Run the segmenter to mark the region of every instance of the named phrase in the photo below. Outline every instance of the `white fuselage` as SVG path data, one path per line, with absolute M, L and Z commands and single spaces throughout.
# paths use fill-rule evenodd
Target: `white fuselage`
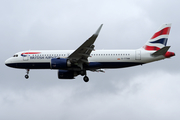
M 166 58 L 162 55 L 157 57 L 152 57 L 151 54 L 155 51 L 147 51 L 141 48 L 142 49 L 132 50 L 96 50 L 91 52 L 90 57 L 88 57 L 89 64 L 94 63 L 101 63 L 101 66 L 97 68 L 117 68 L 128 67 L 136 65 L 144 64 L 150 62 Z M 16 53 L 14 56 L 6 60 L 5 64 L 9 64 L 10 67 L 20 68 L 29 69 L 51 69 L 51 59 L 54 58 L 66 58 L 74 51 L 72 50 L 32 50 L 28 51 L 24 51 Z M 27 64 L 31 65 L 28 68 Z M 95 69 L 97 67 L 96 65 Z

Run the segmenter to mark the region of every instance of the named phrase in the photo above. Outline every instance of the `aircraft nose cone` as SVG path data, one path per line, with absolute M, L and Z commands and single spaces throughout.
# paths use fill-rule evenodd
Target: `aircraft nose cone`
M 9 64 L 9 60 L 8 59 L 5 61 L 5 65 L 8 65 Z
M 9 67 L 16 67 L 16 64 L 13 64 L 10 59 L 10 58 L 5 61 L 5 65 Z
M 9 66 L 10 62 L 10 60 L 8 58 L 5 62 L 5 65 L 8 66 Z

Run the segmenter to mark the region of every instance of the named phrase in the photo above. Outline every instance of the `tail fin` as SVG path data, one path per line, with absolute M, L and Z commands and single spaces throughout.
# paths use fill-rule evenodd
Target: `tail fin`
M 161 26 L 155 33 L 151 38 L 151 39 L 147 41 L 145 45 L 142 47 L 146 50 L 151 51 L 151 50 L 156 51 L 166 46 L 168 39 L 169 34 L 171 26 L 171 24 L 165 24 Z

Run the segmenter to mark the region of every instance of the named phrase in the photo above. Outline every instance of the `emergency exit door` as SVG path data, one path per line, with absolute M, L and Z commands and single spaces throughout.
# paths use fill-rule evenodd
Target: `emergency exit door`
M 29 59 L 29 55 L 28 54 L 24 54 L 23 56 L 23 60 L 26 61 L 30 60 Z

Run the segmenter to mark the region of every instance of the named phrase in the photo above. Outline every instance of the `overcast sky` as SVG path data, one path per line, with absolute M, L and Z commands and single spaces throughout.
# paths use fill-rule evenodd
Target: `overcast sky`
M 64 120 L 125 120 L 180 120 L 180 64 L 179 66 L 180 40 L 179 36 L 180 16 L 179 9 L 180 1 L 176 0 L 97 0 L 91 0 L 87 1 L 83 0 L 29 0 L 1 0 L 0 3 L 0 59 L 0 119 L 3 120 Z M 78 47 L 88 38 L 93 34 L 103 22 L 104 25 L 95 43 L 95 49 L 134 49 L 142 47 L 146 42 L 161 25 L 165 23 L 172 23 L 172 26 L 167 45 L 171 46 L 170 51 L 175 52 L 176 56 L 171 58 L 140 66 L 122 69 L 108 70 L 104 73 L 94 73 L 88 72 L 90 81 L 86 84 L 79 75 L 75 80 L 60 80 L 58 79 L 56 70 L 31 70 L 29 79 L 25 80 L 24 76 L 26 72 L 25 70 L 15 69 L 5 66 L 4 61 L 15 53 L 24 50 L 34 50 L 50 49 L 57 50 L 70 49 L 74 50 Z

